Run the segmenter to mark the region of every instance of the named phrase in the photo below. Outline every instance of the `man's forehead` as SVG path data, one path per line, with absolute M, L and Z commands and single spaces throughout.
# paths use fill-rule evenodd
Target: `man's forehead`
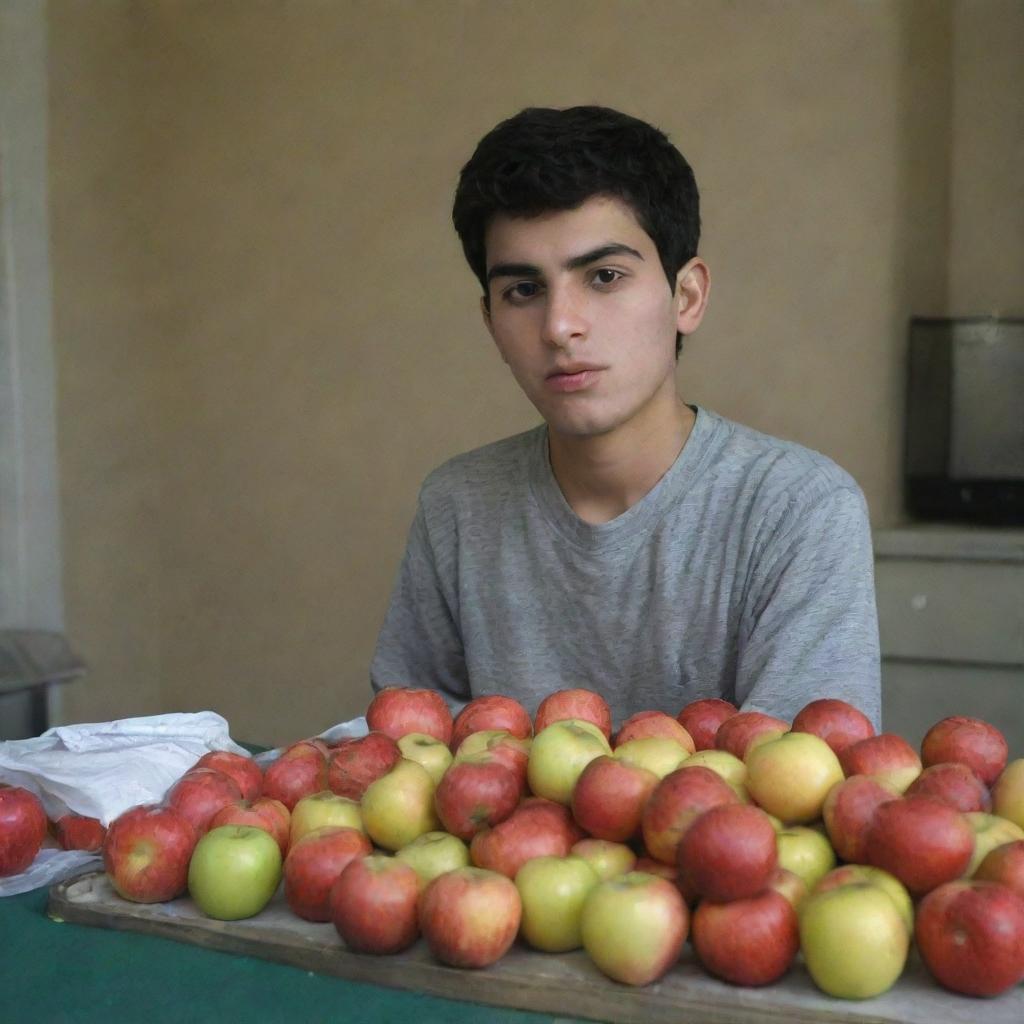
M 484 234 L 488 268 L 499 262 L 548 262 L 560 264 L 580 254 L 614 243 L 625 245 L 644 253 L 655 251 L 654 243 L 640 225 L 630 207 L 623 201 L 614 197 L 594 196 L 573 209 L 544 212 L 532 217 L 514 217 L 507 214 L 497 214 L 490 221 Z

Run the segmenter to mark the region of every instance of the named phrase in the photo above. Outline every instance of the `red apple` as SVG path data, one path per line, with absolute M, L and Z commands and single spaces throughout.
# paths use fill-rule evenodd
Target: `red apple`
M 47 818 L 41 803 L 33 793 L 23 787 L 5 786 L 0 789 L 0 877 L 19 874 L 28 868 L 38 853 L 47 834 Z
M 715 737 L 715 749 L 725 750 L 743 761 L 752 749 L 761 743 L 778 738 L 790 730 L 789 722 L 758 711 L 742 711 L 731 716 L 721 723 Z
M 611 734 L 611 712 L 606 700 L 600 694 L 587 689 L 577 688 L 559 690 L 547 696 L 538 707 L 534 722 L 534 731 L 537 735 L 554 722 L 572 719 L 591 722 L 609 739 Z
M 539 856 L 567 856 L 573 846 L 582 836 L 565 807 L 554 802 L 538 798 L 527 799 L 506 819 L 493 828 L 479 832 L 473 839 L 470 846 L 470 857 L 475 866 L 499 872 L 512 880 L 526 861 Z
M 892 800 L 878 807 L 867 835 L 866 850 L 868 863 L 887 871 L 901 881 L 914 896 L 920 896 L 947 882 L 960 877 L 969 865 L 974 847 L 974 832 L 964 816 L 946 804 L 928 797 L 914 796 Z
M 902 794 L 921 773 L 922 767 L 920 758 L 907 741 L 896 734 L 884 733 L 854 743 L 843 749 L 838 756 L 845 775 L 849 777 L 856 775 L 871 775 L 891 784 Z
M 1005 886 L 989 881 L 952 881 L 933 890 L 918 904 L 915 922 L 915 939 L 922 958 L 929 970 L 940 984 L 954 992 L 975 996 L 996 996 L 1011 989 L 1024 979 L 1024 898 Z
M 263 783 L 263 773 L 259 765 L 250 757 L 227 751 L 219 750 L 209 752 L 201 757 L 195 767 L 211 768 L 222 772 L 235 780 L 241 792 L 242 799 L 252 801 L 261 796 Z
M 928 796 L 946 803 L 962 812 L 988 812 L 991 808 L 991 798 L 988 788 L 965 763 L 945 762 L 926 767 L 905 792 L 907 796 L 917 795 Z
M 896 789 L 872 776 L 854 775 L 833 786 L 826 797 L 822 810 L 822 814 L 829 839 L 837 855 L 846 862 L 865 863 L 867 835 L 878 807 L 900 796 Z
M 437 877 L 423 890 L 419 902 L 419 920 L 421 930 L 433 955 L 441 962 L 454 967 L 483 968 L 498 961 L 511 946 L 519 929 L 522 911 L 520 895 L 513 881 L 496 872 L 470 867 L 453 870 Z
M 174 784 L 166 795 L 167 803 L 188 819 L 200 836 L 207 831 L 213 818 L 220 809 L 241 799 L 241 792 L 238 785 L 232 777 L 212 768 L 193 768 Z
M 614 745 L 616 747 L 633 739 L 656 737 L 667 738 L 677 743 L 692 755 L 696 749 L 694 740 L 683 726 L 668 714 L 658 711 L 641 711 L 627 719 L 616 735 Z
M 699 815 L 713 807 L 724 804 L 738 804 L 740 800 L 733 788 L 713 770 L 699 766 L 687 767 L 683 766 L 662 779 L 649 798 L 643 811 L 641 826 L 647 853 L 656 859 L 668 864 L 676 864 L 678 841 Z
M 165 902 L 186 892 L 189 861 L 199 836 L 189 820 L 172 807 L 152 805 L 139 805 L 124 812 L 109 825 L 104 842 L 103 855 L 105 868 L 116 891 L 125 899 L 142 903 Z
M 1024 899 L 1024 840 L 1016 840 L 1001 845 L 991 850 L 984 858 L 973 876 L 975 880 L 989 881 L 1002 884 L 1012 889 Z
M 447 744 L 451 743 L 453 728 L 452 715 L 445 700 L 437 690 L 395 686 L 381 689 L 372 700 L 366 712 L 366 720 L 370 730 L 382 732 L 396 741 L 406 734 L 414 732 L 432 736 Z
M 532 724 L 529 714 L 522 704 L 510 697 L 499 695 L 486 695 L 471 700 L 462 710 L 455 719 L 451 738 L 451 749 L 455 753 L 465 738 L 473 733 L 490 730 L 502 730 L 519 739 L 529 739 L 532 735 Z
M 687 889 L 716 903 L 752 897 L 767 886 L 778 865 L 776 832 L 768 816 L 757 807 L 739 804 L 713 807 L 699 816 L 679 841 L 677 865 L 680 879 Z
M 329 895 L 331 918 L 339 934 L 347 946 L 356 952 L 376 954 L 393 954 L 405 949 L 415 941 L 419 933 L 417 910 L 419 891 L 419 874 L 403 861 L 384 855 L 369 855 L 351 860 L 332 885 Z
M 639 833 L 644 807 L 660 780 L 656 775 L 646 769 L 603 754 L 596 758 L 585 767 L 573 790 L 571 801 L 572 814 L 579 826 L 595 838 L 618 842 L 629 840 Z
M 495 825 L 509 817 L 518 804 L 521 790 L 519 782 L 510 770 L 502 764 L 482 754 L 453 763 L 444 774 L 434 794 L 435 810 L 445 830 L 467 842 L 483 829 Z
M 800 945 L 797 913 L 789 900 L 774 889 L 769 888 L 754 895 L 726 902 L 701 901 L 692 918 L 691 937 L 694 948 L 701 963 L 708 972 L 732 984 L 744 986 L 758 986 L 771 984 L 785 974 L 795 959 Z
M 370 732 L 367 736 L 353 740 L 334 749 L 329 756 L 328 786 L 335 794 L 359 800 L 370 783 L 388 773 L 394 766 L 402 755 L 395 740 L 381 732 Z
M 1006 766 L 1008 755 L 1008 745 L 1001 731 L 995 727 L 979 719 L 963 716 L 953 716 L 941 720 L 930 728 L 923 738 L 921 749 L 922 764 L 926 767 L 945 762 L 965 763 L 988 786 L 992 786 Z
M 294 913 L 305 920 L 323 922 L 332 920 L 330 894 L 332 885 L 352 860 L 373 853 L 372 844 L 364 833 L 354 828 L 326 826 L 304 835 L 289 851 L 283 866 L 286 901 Z
M 328 767 L 327 754 L 318 746 L 305 740 L 285 750 L 280 757 L 265 769 L 262 794 L 280 801 L 291 811 L 297 802 L 304 797 L 328 788 Z
M 246 825 L 261 828 L 269 833 L 277 842 L 283 859 L 287 852 L 290 836 L 290 811 L 281 801 L 265 796 L 261 796 L 252 801 L 240 800 L 219 809 L 210 822 L 210 829 L 225 825 Z
M 734 704 L 719 698 L 704 698 L 689 703 L 678 713 L 677 720 L 687 731 L 693 740 L 697 751 L 715 749 L 715 740 L 717 732 L 722 722 L 736 714 L 738 710 Z
M 836 754 L 851 744 L 875 735 L 875 730 L 869 718 L 854 706 L 842 700 L 831 698 L 824 698 L 810 702 L 798 712 L 792 723 L 792 731 L 812 733 L 825 741 Z
M 63 850 L 78 850 L 90 852 L 98 852 L 102 850 L 106 829 L 98 819 L 91 817 L 74 814 L 69 814 L 61 817 L 55 822 L 54 831 L 56 839 Z

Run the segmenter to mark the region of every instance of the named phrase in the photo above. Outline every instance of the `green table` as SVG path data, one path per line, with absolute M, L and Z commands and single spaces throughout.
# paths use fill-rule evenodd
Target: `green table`
M 14 1024 L 48 1024 L 52 1022 L 171 1022 L 252 1021 L 257 1023 L 342 1021 L 346 1024 L 393 1022 L 420 1024 L 541 1024 L 557 1020 L 548 1016 L 465 1003 L 327 977 L 253 958 L 211 951 L 157 937 L 55 922 L 46 917 L 47 889 L 0 899 L 0 1020 Z

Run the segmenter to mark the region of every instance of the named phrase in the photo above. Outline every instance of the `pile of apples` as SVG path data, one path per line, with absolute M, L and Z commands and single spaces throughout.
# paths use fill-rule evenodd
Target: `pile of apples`
M 1024 757 L 1008 763 L 1006 740 L 995 726 L 963 715 L 944 719 L 928 730 L 919 753 L 895 733 L 876 735 L 868 718 L 847 702 L 825 698 L 806 705 L 791 722 L 716 699 L 695 700 L 674 717 L 658 711 L 644 711 L 624 722 L 613 739 L 609 705 L 587 689 L 558 690 L 542 702 L 533 721 L 520 703 L 500 694 L 474 699 L 454 718 L 436 690 L 393 687 L 378 692 L 366 712 L 369 735 L 330 745 L 317 738 L 294 743 L 263 773 L 253 760 L 223 751 L 207 754 L 169 790 L 163 805 L 134 807 L 112 822 L 102 844 L 106 871 L 121 897 L 140 902 L 167 901 L 188 892 L 203 913 L 226 921 L 262 912 L 283 879 L 286 904 L 303 920 L 333 923 L 348 949 L 369 954 L 395 954 L 423 936 L 437 960 L 456 967 L 484 967 L 501 959 L 517 938 L 536 950 L 558 953 L 582 947 L 600 971 L 623 984 L 648 985 L 674 967 L 688 938 L 703 969 L 734 985 L 763 986 L 782 978 L 800 955 L 815 984 L 829 995 L 854 999 L 876 997 L 898 981 L 913 942 L 936 981 L 957 993 L 993 997 L 1024 981 Z M 4 829 L 12 788 L 0 790 L 0 874 L 12 864 Z

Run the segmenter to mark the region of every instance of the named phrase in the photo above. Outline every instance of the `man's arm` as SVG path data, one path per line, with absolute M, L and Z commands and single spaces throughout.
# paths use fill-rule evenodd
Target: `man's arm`
M 426 515 L 421 500 L 409 533 L 407 545 L 377 644 L 370 671 L 371 686 L 376 691 L 386 686 L 408 686 L 438 689 L 455 711 L 471 698 L 462 642 L 457 622 L 456 588 L 454 579 L 443 580 L 427 525 Z M 444 562 L 453 573 L 453 556 Z
M 806 505 L 792 507 L 764 549 L 752 575 L 740 632 L 735 695 L 744 710 L 761 710 L 791 720 L 806 703 L 824 697 L 840 698 L 862 710 L 879 730 L 881 713 L 879 644 L 870 527 L 863 495 L 853 487 L 840 487 Z

